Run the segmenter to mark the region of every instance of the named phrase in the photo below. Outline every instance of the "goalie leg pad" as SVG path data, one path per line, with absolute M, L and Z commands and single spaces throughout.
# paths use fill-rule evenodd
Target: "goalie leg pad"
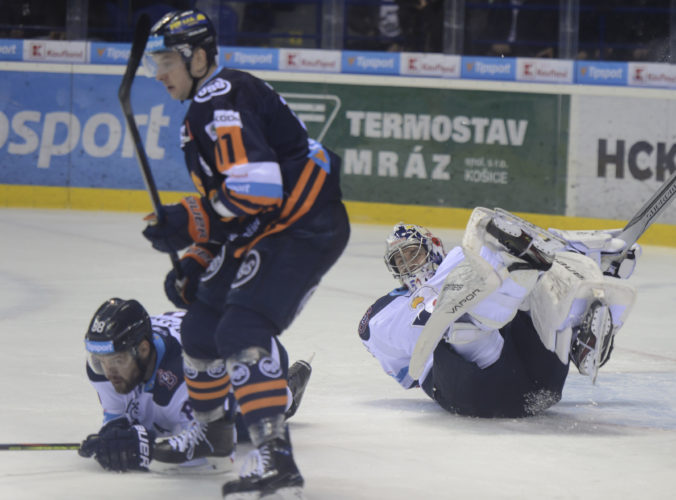
M 560 252 L 551 269 L 542 275 L 532 292 L 530 298 L 530 312 L 533 323 L 545 347 L 556 354 L 563 363 L 568 363 L 573 328 L 581 323 L 593 300 L 602 295 L 612 314 L 613 326 L 616 332 L 624 324 L 634 302 L 636 293 L 633 287 L 623 281 L 603 276 L 599 268 L 592 259 L 576 252 Z

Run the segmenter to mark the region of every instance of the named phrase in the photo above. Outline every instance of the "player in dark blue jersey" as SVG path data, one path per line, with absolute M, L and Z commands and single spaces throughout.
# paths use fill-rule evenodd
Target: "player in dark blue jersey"
M 283 415 L 286 400 L 288 359 L 283 347 L 274 339 L 288 327 L 327 271 L 335 263 L 347 244 L 350 229 L 339 186 L 340 158 L 307 135 L 306 128 L 271 86 L 250 74 L 217 66 L 215 32 L 209 19 L 198 10 L 168 13 L 152 28 L 146 50 L 147 66 L 175 100 L 192 100 L 180 132 L 186 164 L 199 195 L 185 198 L 180 204 L 165 206 L 166 219 L 160 226 L 152 216 L 144 234 L 158 251 L 186 250 L 180 261 L 184 277 L 178 284 L 173 270 L 166 276 L 165 289 L 172 302 L 187 309 L 182 328 L 186 382 L 192 406 L 201 422 L 210 422 L 222 418 L 224 400 L 231 386 L 252 440 L 262 458 L 261 473 L 246 475 L 223 486 L 224 497 L 244 492 L 298 494 L 304 482 L 295 464 Z

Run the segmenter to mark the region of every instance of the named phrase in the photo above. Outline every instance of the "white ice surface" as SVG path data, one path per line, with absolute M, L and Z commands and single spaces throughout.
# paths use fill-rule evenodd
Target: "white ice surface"
M 389 228 L 356 225 L 344 256 L 328 274 L 304 311 L 282 338 L 292 360 L 315 353 L 313 375 L 302 405 L 290 424 L 296 460 L 306 480 L 307 500 L 408 499 L 676 498 L 676 248 L 647 247 L 632 280 L 639 292 L 634 312 L 618 336 L 612 361 L 601 370 L 596 386 L 572 369 L 561 402 L 541 416 L 520 420 L 484 420 L 452 416 L 435 405 L 419 390 L 405 391 L 387 376 L 362 346 L 355 330 L 369 304 L 395 286 L 382 263 L 383 240 Z M 36 210 L 0 209 L 0 442 L 77 442 L 98 429 L 101 417 L 97 397 L 85 378 L 82 337 L 93 312 L 108 297 L 138 298 L 152 314 L 172 309 L 161 289 L 169 258 L 152 250 L 140 234 L 143 225 L 140 214 Z M 95 461 L 80 458 L 75 451 L 0 451 L 0 499 L 217 499 L 226 476 L 176 477 L 142 473 L 120 474 L 104 472 Z M 457 244 L 461 232 L 440 230 L 447 247 Z

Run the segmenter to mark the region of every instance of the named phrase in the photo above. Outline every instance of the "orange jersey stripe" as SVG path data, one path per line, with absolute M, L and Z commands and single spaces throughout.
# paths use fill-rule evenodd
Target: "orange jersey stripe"
M 211 381 L 194 381 L 190 379 L 185 378 L 186 383 L 188 387 L 192 387 L 198 389 L 204 389 L 218 387 L 229 383 L 230 381 L 229 374 L 219 379 Z
M 188 393 L 190 397 L 196 400 L 210 400 L 217 399 L 221 398 L 225 396 L 230 392 L 231 386 L 229 385 L 224 389 L 219 391 L 209 392 L 205 393 L 192 391 L 188 387 Z
M 259 205 L 263 205 L 272 206 L 277 205 L 281 202 L 278 198 L 274 198 L 259 196 L 252 196 L 234 192 L 235 191 L 230 190 L 229 193 L 232 202 L 236 198 L 240 200 L 252 203 Z
M 309 193 L 302 205 L 289 219 L 283 222 L 277 222 L 260 234 L 244 247 L 239 248 L 234 252 L 234 256 L 238 258 L 257 244 L 263 238 L 267 236 L 284 230 L 303 215 L 308 212 L 314 203 L 322 187 L 327 175 L 325 170 L 321 169 Z M 295 188 L 292 197 L 296 192 Z M 286 207 L 283 213 L 287 212 Z
M 281 219 L 287 218 L 300 197 L 306 186 L 312 173 L 313 169 L 315 165 L 314 161 L 310 159 L 306 164 L 290 196 L 286 201 L 284 208 L 280 216 Z
M 279 396 L 275 397 L 261 398 L 240 405 L 240 410 L 243 415 L 249 412 L 263 408 L 274 407 L 285 407 L 287 403 L 287 396 Z
M 275 390 L 284 389 L 287 387 L 287 381 L 284 379 L 277 379 L 275 380 L 246 385 L 240 388 L 235 390 L 235 395 L 238 400 L 248 395 L 255 393 Z

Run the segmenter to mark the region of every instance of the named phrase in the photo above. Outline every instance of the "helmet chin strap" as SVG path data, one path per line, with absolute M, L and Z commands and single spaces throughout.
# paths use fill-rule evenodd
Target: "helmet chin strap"
M 186 66 L 189 75 L 192 79 L 192 85 L 187 99 L 192 99 L 195 95 L 197 90 L 198 82 L 208 74 L 211 67 L 211 65 L 207 64 L 206 68 L 202 75 L 197 77 L 193 76 L 193 75 L 190 69 L 190 66 L 192 59 L 191 57 L 190 60 L 186 62 Z

